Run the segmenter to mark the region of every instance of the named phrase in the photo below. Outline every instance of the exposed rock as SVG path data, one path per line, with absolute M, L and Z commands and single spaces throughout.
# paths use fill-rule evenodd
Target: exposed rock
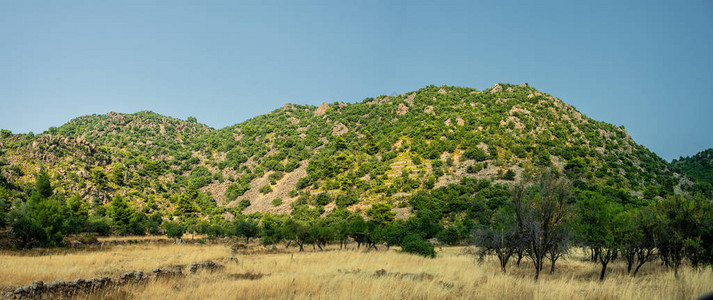
M 405 115 L 408 111 L 409 110 L 408 106 L 407 106 L 402 103 L 401 102 L 398 106 L 396 113 L 398 115 Z
M 435 115 L 434 108 L 433 106 L 429 106 L 424 109 L 424 113 L 431 114 Z
M 458 117 L 456 119 L 456 124 L 459 126 L 464 126 L 465 124 L 464 120 L 462 118 Z
M 321 116 L 325 114 L 329 107 L 329 105 L 325 102 L 323 102 L 316 110 L 314 113 L 316 116 Z
M 212 272 L 216 270 L 224 268 L 224 266 L 222 265 L 217 264 L 211 261 L 204 261 L 206 262 L 199 263 L 195 263 L 191 264 L 190 271 L 191 273 L 195 273 L 200 270 L 206 270 Z
M 444 123 L 445 126 L 451 126 L 452 124 L 450 117 L 449 119 L 447 119 Z
M 332 135 L 335 136 L 340 136 L 347 133 L 349 130 L 345 125 L 339 122 L 337 122 L 332 128 Z
M 414 104 L 414 100 L 416 96 L 416 94 L 415 92 L 411 94 L 405 99 L 405 102 L 409 104 L 409 106 L 413 106 Z
M 442 88 L 438 90 L 438 94 L 445 94 L 447 93 L 445 89 Z
M 490 89 L 490 93 L 492 94 L 500 92 L 503 90 L 502 86 L 498 83 L 497 83 L 492 87 Z

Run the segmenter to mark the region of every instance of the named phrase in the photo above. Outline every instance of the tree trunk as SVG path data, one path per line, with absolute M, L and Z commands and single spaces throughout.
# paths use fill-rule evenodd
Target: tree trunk
M 602 263 L 602 267 L 599 280 L 602 281 L 604 280 L 606 270 L 608 263 Z

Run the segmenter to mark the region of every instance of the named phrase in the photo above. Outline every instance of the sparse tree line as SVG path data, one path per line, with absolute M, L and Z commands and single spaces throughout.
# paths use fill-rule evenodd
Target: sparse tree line
M 678 276 L 679 267 L 686 262 L 697 268 L 713 265 L 713 205 L 710 199 L 700 196 L 691 197 L 673 196 L 655 199 L 647 203 L 622 203 L 620 199 L 597 191 L 576 189 L 565 178 L 557 178 L 551 174 L 544 174 L 534 182 L 517 185 L 512 188 L 511 200 L 497 210 L 486 224 L 481 224 L 474 232 L 474 244 L 479 247 L 479 257 L 492 253 L 497 257 L 502 271 L 506 272 L 507 264 L 514 260 L 518 267 L 524 257 L 533 263 L 535 281 L 547 263 L 550 267 L 550 273 L 555 272 L 556 262 L 575 248 L 581 248 L 589 253 L 591 261 L 601 265 L 599 280 L 604 280 L 609 263 L 618 259 L 625 260 L 628 273 L 635 276 L 643 265 L 658 260 Z
M 67 235 L 87 234 L 102 235 L 118 234 L 125 235 L 163 234 L 179 240 L 186 232 L 205 235 L 211 240 L 221 237 L 244 237 L 246 244 L 256 237 L 265 245 L 283 243 L 288 247 L 322 249 L 331 244 L 339 244 L 340 248 L 353 248 L 373 250 L 398 246 L 407 252 L 435 258 L 434 240 L 446 245 L 472 244 L 478 247 L 478 256 L 495 255 L 504 273 L 509 264 L 533 263 L 536 280 L 544 268 L 549 267 L 549 272 L 556 272 L 556 262 L 575 248 L 585 248 L 592 261 L 601 265 L 600 279 L 604 279 L 608 265 L 617 258 L 626 262 L 628 272 L 635 276 L 644 264 L 658 261 L 672 269 L 677 277 L 679 267 L 686 262 L 696 268 L 713 264 L 713 207 L 711 200 L 699 195 L 689 197 L 673 196 L 642 201 L 622 191 L 574 181 L 551 171 L 525 176 L 526 180 L 519 184 L 511 186 L 493 184 L 489 181 L 466 178 L 459 184 L 416 193 L 408 200 L 414 214 L 407 220 L 398 220 L 388 203 L 375 203 L 362 214 L 339 207 L 325 214 L 322 208 L 298 204 L 289 215 L 255 213 L 247 215 L 238 214 L 232 222 L 217 214 L 206 218 L 199 218 L 194 205 L 194 189 L 189 189 L 178 198 L 177 217 L 167 218 L 156 211 L 150 215 L 134 208 L 119 195 L 115 195 L 108 206 L 92 206 L 79 196 L 66 197 L 54 193 L 46 172 L 42 171 L 36 176 L 35 186 L 27 189 L 27 200 L 12 204 L 5 201 L 12 186 L 4 181 L 0 190 L 1 205 L 0 226 L 10 226 L 20 248 L 62 246 Z

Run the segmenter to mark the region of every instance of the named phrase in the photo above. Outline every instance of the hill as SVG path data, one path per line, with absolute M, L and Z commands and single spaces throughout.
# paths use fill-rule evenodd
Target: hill
M 690 157 L 682 157 L 677 160 L 673 159 L 672 164 L 681 173 L 689 177 L 695 181 L 699 188 L 705 190 L 709 193 L 713 192 L 713 148 L 709 148 Z
M 286 213 L 303 204 L 329 211 L 336 207 L 348 207 L 353 211 L 365 208 L 376 202 L 388 202 L 397 207 L 400 214 L 408 214 L 409 198 L 419 192 L 458 183 L 464 178 L 486 179 L 495 184 L 518 182 L 532 169 L 548 168 L 572 178 L 576 184 L 603 186 L 621 194 L 642 197 L 647 187 L 656 186 L 655 192 L 647 197 L 666 196 L 680 190 L 682 182 L 669 163 L 633 141 L 624 128 L 591 119 L 559 99 L 526 85 L 497 84 L 485 90 L 447 86 L 431 86 L 404 94 L 369 98 L 357 103 L 324 103 L 318 107 L 292 104 L 233 126 L 217 130 L 199 123 L 193 118 L 185 121 L 148 112 L 83 116 L 40 134 L 7 135 L 0 139 L 0 164 L 7 191 L 34 184 L 36 173 L 43 169 L 48 171 L 56 193 L 67 196 L 78 195 L 96 208 L 106 206 L 114 195 L 121 195 L 135 208 L 146 212 L 159 211 L 172 214 L 187 210 L 204 216 L 258 212 Z

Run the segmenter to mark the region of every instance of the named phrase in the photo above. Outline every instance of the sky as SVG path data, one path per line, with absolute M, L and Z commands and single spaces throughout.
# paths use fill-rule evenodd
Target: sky
M 358 102 L 365 98 L 413 91 L 429 85 L 450 85 L 484 89 L 498 83 L 527 83 L 566 102 L 592 118 L 625 127 L 637 143 L 644 145 L 666 160 L 692 155 L 713 145 L 713 1 L 402 1 L 62 1 L 4 0 L 0 2 L 0 127 L 18 133 L 39 133 L 85 114 L 103 114 L 113 111 L 127 113 L 147 110 L 183 119 L 194 115 L 200 122 L 215 128 L 223 128 L 278 108 L 287 103 L 318 105 L 323 102 Z

